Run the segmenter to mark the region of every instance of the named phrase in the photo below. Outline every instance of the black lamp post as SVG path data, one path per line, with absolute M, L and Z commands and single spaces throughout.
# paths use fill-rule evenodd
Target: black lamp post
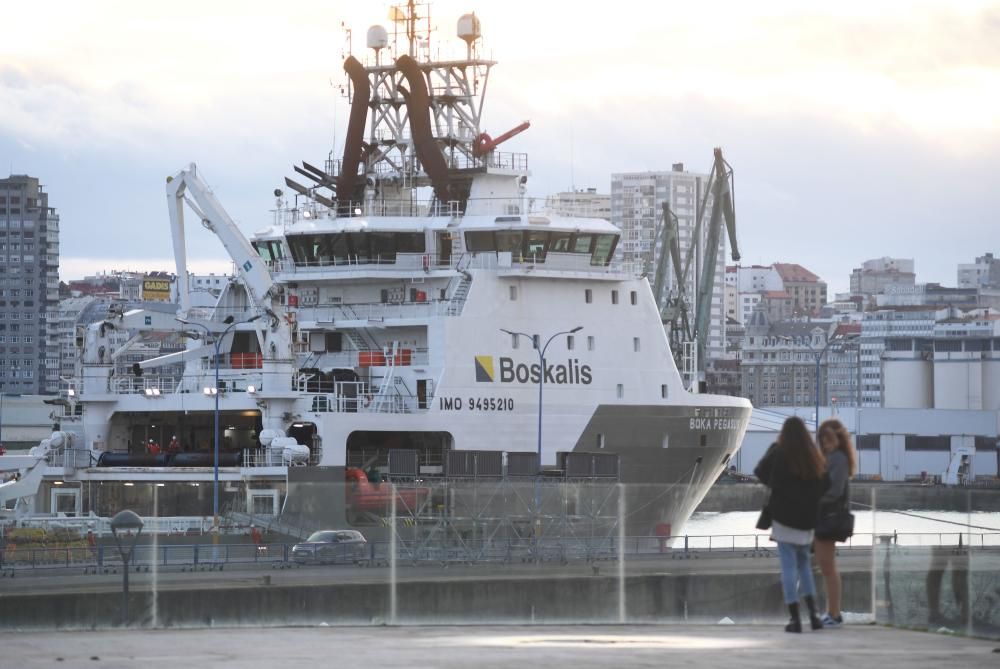
M 214 438 L 213 442 L 214 458 L 213 491 L 213 523 L 215 542 L 218 542 L 219 524 L 219 472 L 220 440 L 219 429 L 220 419 L 219 396 L 219 383 L 220 347 L 225 337 L 231 329 L 238 325 L 252 322 L 260 318 L 259 313 L 244 321 L 233 321 L 213 340 L 214 352 L 213 362 L 215 385 L 211 392 L 214 396 Z M 180 318 L 175 319 L 182 324 L 195 326 L 204 329 L 207 337 L 212 336 L 211 330 L 203 324 L 193 322 Z
M 123 562 L 123 585 L 122 618 L 123 624 L 127 626 L 129 622 L 129 610 L 128 606 L 129 592 L 129 573 L 131 557 L 143 526 L 141 518 L 134 512 L 130 510 L 123 510 L 113 517 L 110 524 L 111 529 Z M 119 532 L 126 534 L 131 539 L 124 546 Z

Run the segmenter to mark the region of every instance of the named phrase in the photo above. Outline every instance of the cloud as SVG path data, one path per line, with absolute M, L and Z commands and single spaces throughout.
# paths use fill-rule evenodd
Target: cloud
M 918 276 L 953 282 L 953 265 L 986 251 L 999 202 L 988 186 L 1000 149 L 1000 13 L 996 2 L 846 2 L 816 6 L 785 0 L 765 4 L 721 1 L 708 8 L 696 4 L 620 1 L 613 12 L 568 11 L 563 4 L 513 0 L 477 8 L 485 35 L 481 55 L 499 60 L 490 80 L 484 126 L 494 136 L 529 118 L 533 126 L 503 148 L 530 152 L 530 193 L 538 198 L 573 185 L 607 189 L 613 172 L 669 169 L 674 161 L 707 172 L 713 146 L 721 146 L 736 171 L 737 210 L 744 254 L 751 262 L 800 261 L 835 285 L 865 258 L 909 253 L 917 259 Z M 184 0 L 162 5 L 105 0 L 83 3 L 43 1 L 9 7 L 0 36 L 0 153 L 17 172 L 37 173 L 46 183 L 62 218 L 64 271 L 71 259 L 134 263 L 149 249 L 170 248 L 162 180 L 193 160 L 247 234 L 270 223 L 271 192 L 302 158 L 319 165 L 331 150 L 338 157 L 348 114 L 336 88 L 348 39 L 339 24 L 350 26 L 353 51 L 362 56 L 365 27 L 386 18 L 368 3 L 291 1 L 279 11 L 263 0 L 202 3 Z M 454 36 L 454 19 L 468 9 L 467 3 L 449 0 L 433 5 L 437 43 L 463 47 Z M 195 260 L 225 259 L 214 235 L 192 229 L 188 251 Z M 34 22 L 46 15 L 45 39 L 18 27 Z M 941 239 L 925 241 L 926 231 L 941 231 Z

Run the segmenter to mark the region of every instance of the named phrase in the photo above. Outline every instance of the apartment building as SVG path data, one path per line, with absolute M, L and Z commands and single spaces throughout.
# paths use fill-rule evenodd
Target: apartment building
M 25 175 L 14 175 L 0 180 L 0 394 L 49 394 L 58 391 L 59 375 L 59 352 L 56 335 L 56 323 L 49 323 L 49 314 L 55 311 L 59 297 L 59 219 L 55 209 L 49 206 L 48 194 L 37 178 Z

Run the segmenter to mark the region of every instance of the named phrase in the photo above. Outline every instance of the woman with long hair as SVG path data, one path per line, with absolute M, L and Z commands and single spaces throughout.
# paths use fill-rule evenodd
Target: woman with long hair
M 820 500 L 820 515 L 829 510 L 847 508 L 849 504 L 849 490 L 848 481 L 856 472 L 856 456 L 849 432 L 839 420 L 829 419 L 820 424 L 817 437 L 820 448 L 826 460 L 829 485 Z M 827 599 L 827 612 L 821 619 L 825 627 L 840 627 L 843 623 L 841 612 L 841 579 L 836 563 L 836 542 L 845 538 L 817 531 L 814 544 L 815 552 L 825 584 Z
M 802 419 L 793 416 L 786 420 L 776 443 L 772 445 L 753 472 L 771 491 L 767 506 L 771 519 L 772 539 L 777 542 L 781 569 L 781 583 L 790 618 L 785 628 L 787 632 L 800 633 L 802 629 L 798 604 L 800 592 L 808 608 L 811 628 L 817 630 L 823 627 L 816 608 L 814 580 L 811 569 L 810 550 L 817 521 L 820 498 L 826 488 L 825 463 Z

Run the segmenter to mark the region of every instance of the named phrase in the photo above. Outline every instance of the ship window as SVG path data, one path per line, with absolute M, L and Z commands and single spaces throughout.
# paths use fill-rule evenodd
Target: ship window
M 667 384 L 661 384 L 661 398 L 663 399 L 667 399 L 668 397 L 668 388 Z
M 550 233 L 543 231 L 528 231 L 526 243 L 526 255 L 531 259 L 537 262 L 544 262 L 546 250 L 546 242 Z
M 568 252 L 570 247 L 571 233 L 567 232 L 551 232 L 548 251 L 553 252 Z
M 624 396 L 624 388 L 623 384 L 617 384 L 616 388 L 617 396 L 618 399 L 622 399 Z
M 468 231 L 465 236 L 466 247 L 469 252 L 477 252 L 496 251 L 496 246 L 494 236 L 492 231 Z
M 592 289 L 585 289 L 585 302 L 589 304 L 590 303 L 592 303 Z
M 591 264 L 596 265 L 607 265 L 610 261 L 618 239 L 618 235 L 612 234 L 602 234 L 600 235 L 595 235 Z
M 617 305 L 619 301 L 619 297 L 618 292 L 617 290 L 612 290 L 611 293 L 611 302 L 613 305 Z
M 605 436 L 603 433 L 599 433 L 595 436 L 597 437 L 596 442 L 596 447 L 599 449 L 605 449 Z
M 513 301 L 518 299 L 517 298 L 517 286 L 513 285 L 509 286 L 509 299 Z
M 253 247 L 264 260 L 269 262 L 273 260 L 269 249 L 266 243 L 252 242 Z
M 571 248 L 571 252 L 576 253 L 591 253 L 591 248 L 593 235 L 589 234 L 578 234 L 573 237 Z
M 511 334 L 511 346 L 514 350 L 515 349 L 519 348 L 519 340 L 520 338 L 518 334 Z
M 573 350 L 575 346 L 574 336 L 572 335 L 568 335 L 567 338 L 567 350 Z
M 630 301 L 632 305 L 637 305 L 637 291 L 631 291 L 630 296 Z
M 498 252 L 511 252 L 515 254 L 522 251 L 522 245 L 523 235 L 521 231 L 498 231 L 496 234 L 496 247 Z
M 595 339 L 592 335 L 587 337 L 588 350 L 592 351 L 595 350 Z
M 634 337 L 633 340 L 633 347 L 635 352 L 639 352 L 640 350 L 640 338 L 638 337 Z

